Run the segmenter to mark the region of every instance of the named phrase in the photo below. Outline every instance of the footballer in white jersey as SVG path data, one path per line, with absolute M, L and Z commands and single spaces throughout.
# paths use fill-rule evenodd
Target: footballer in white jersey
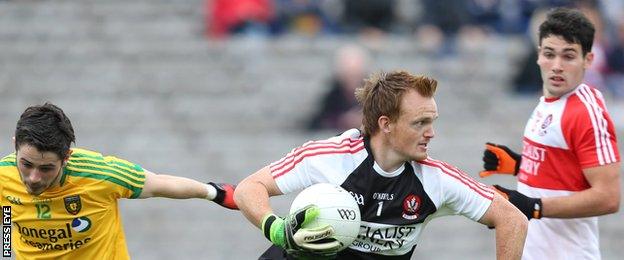
M 548 13 L 546 19 L 539 27 L 539 46 L 537 62 L 540 68 L 543 85 L 543 96 L 525 126 L 522 153 L 515 153 L 505 146 L 488 143 L 483 157 L 485 170 L 479 174 L 483 177 L 496 173 L 517 175 L 518 191 L 494 185 L 530 220 L 528 234 L 523 253 L 523 259 L 601 259 L 597 216 L 618 212 L 620 202 L 620 159 L 614 126 L 600 91 L 583 83 L 585 71 L 590 67 L 594 58 L 592 51 L 595 29 L 588 18 L 578 10 L 557 7 Z
M 270 165 L 271 172 L 279 188 L 284 194 L 297 191 L 317 183 L 331 183 L 339 185 L 351 193 L 359 204 L 362 220 L 360 234 L 347 250 L 341 251 L 338 255 L 338 259 L 379 259 L 380 255 L 393 257 L 390 259 L 410 259 L 422 230 L 429 221 L 437 217 L 448 215 L 462 215 L 475 221 L 479 220 L 488 208 L 494 196 L 491 188 L 474 180 L 460 170 L 444 162 L 429 158 L 420 162 L 413 161 L 405 164 L 393 172 L 386 172 L 377 165 L 370 151 L 368 140 L 362 137 L 357 129 L 352 129 L 339 136 L 320 141 L 309 142 L 291 152 L 281 159 Z

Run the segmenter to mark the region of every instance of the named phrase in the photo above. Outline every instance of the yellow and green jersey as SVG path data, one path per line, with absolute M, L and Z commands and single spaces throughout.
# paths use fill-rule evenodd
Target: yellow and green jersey
M 37 196 L 28 195 L 17 170 L 15 153 L 0 159 L 0 205 L 11 206 L 12 225 L 12 247 L 17 259 L 129 259 L 127 248 L 118 206 L 118 198 L 137 198 L 141 193 L 145 179 L 144 171 L 140 166 L 121 159 L 110 156 L 105 157 L 98 153 L 82 149 L 74 148 L 66 166 L 64 167 L 59 186 L 52 188 Z

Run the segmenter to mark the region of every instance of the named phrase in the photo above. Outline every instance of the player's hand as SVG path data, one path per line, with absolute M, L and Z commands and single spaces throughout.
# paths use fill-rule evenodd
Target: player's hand
M 517 191 L 504 188 L 498 185 L 494 185 L 495 190 L 521 211 L 529 220 L 533 218 L 536 219 L 540 219 L 542 216 L 542 202 L 540 198 L 535 198 L 529 197 Z
M 234 192 L 236 185 L 224 183 L 216 183 L 210 182 L 206 184 L 213 186 L 216 189 L 217 193 L 215 197 L 212 201 L 226 208 L 231 209 L 237 210 L 238 208 L 233 198 Z
M 519 168 L 521 160 L 521 155 L 512 151 L 507 147 L 503 145 L 499 145 L 487 142 L 483 157 L 484 167 L 485 170 L 480 172 L 479 175 L 481 178 L 487 177 L 493 174 L 504 174 L 517 175 Z
M 319 208 L 313 205 L 309 205 L 289 215 L 285 219 L 272 214 L 265 216 L 262 222 L 262 230 L 264 234 L 272 243 L 285 249 L 290 255 L 297 256 L 301 256 L 306 258 L 313 257 L 334 256 L 342 246 L 340 242 L 333 238 L 334 233 L 334 229 L 329 225 L 313 228 L 301 228 L 313 220 L 319 215 Z

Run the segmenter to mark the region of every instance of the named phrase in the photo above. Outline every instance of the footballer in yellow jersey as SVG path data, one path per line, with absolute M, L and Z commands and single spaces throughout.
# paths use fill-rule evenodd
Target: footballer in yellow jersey
M 16 152 L 0 159 L 0 205 L 4 209 L 10 207 L 11 223 L 11 243 L 16 259 L 129 259 L 123 228 L 118 206 L 118 198 L 133 198 L 164 197 L 178 199 L 199 198 L 211 200 L 227 208 L 236 209 L 232 195 L 235 186 L 227 184 L 203 183 L 186 178 L 154 173 L 144 169 L 138 165 L 112 156 L 103 156 L 99 153 L 83 149 L 69 147 L 74 141 L 73 129 L 69 120 L 61 109 L 51 104 L 28 107 L 18 121 L 14 139 Z
M 16 166 L 16 156 L 12 154 L 0 160 L 0 175 L 2 183 L 2 205 L 10 205 L 13 216 L 13 248 L 19 253 L 17 258 L 32 259 L 42 256 L 53 260 L 69 254 L 74 259 L 129 259 L 117 202 L 119 198 L 136 198 L 140 195 L 146 178 L 143 169 L 139 166 L 114 157 L 104 157 L 97 153 L 80 149 L 73 149 L 66 166 L 62 170 L 59 186 L 49 189 L 37 196 L 29 194 L 23 184 Z

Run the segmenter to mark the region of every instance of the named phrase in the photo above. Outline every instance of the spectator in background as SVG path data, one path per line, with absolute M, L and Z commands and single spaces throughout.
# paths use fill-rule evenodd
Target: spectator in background
M 535 94 L 542 90 L 542 81 L 539 67 L 535 61 L 535 57 L 537 57 L 537 47 L 539 44 L 537 34 L 539 26 L 546 18 L 547 9 L 539 9 L 534 12 L 529 23 L 527 35 L 527 40 L 531 47 L 529 52 L 523 58 L 519 67 L 520 69 L 516 74 L 513 79 L 514 92 L 521 94 Z
M 337 12 L 331 10 L 341 9 L 342 5 L 339 1 L 325 0 L 275 0 L 276 10 L 276 21 L 274 24 L 275 32 L 280 33 L 294 32 L 300 34 L 312 36 L 321 33 L 330 33 L 339 32 L 338 23 L 338 16 Z
M 271 22 L 274 18 L 275 9 L 272 0 L 205 0 L 205 19 L 207 31 L 207 35 L 212 38 L 223 38 L 233 34 L 269 34 Z
M 423 18 L 419 26 L 416 31 L 416 36 L 427 51 L 442 55 L 451 54 L 455 52 L 455 37 L 459 31 L 462 25 L 468 21 L 468 15 L 464 0 L 422 0 L 423 10 L 424 8 Z
M 385 31 L 390 31 L 394 21 L 395 14 L 394 9 L 396 4 L 394 0 L 344 0 L 344 5 L 343 22 L 345 31 L 350 32 L 372 33 L 374 34 Z
M 354 95 L 355 89 L 361 86 L 363 79 L 367 72 L 369 64 L 369 56 L 366 50 L 356 45 L 350 45 L 340 48 L 337 52 L 335 58 L 335 73 L 331 80 L 331 88 L 323 98 L 318 110 L 307 124 L 308 130 L 319 130 L 324 129 L 345 130 L 359 127 L 361 122 L 361 109 Z
M 610 71 L 606 78 L 607 86 L 614 96 L 620 98 L 624 97 L 624 87 L 621 82 L 624 82 L 624 18 L 621 18 L 617 25 L 617 28 L 615 28 L 615 34 L 614 41 L 608 51 L 608 63 Z
M 591 51 L 594 55 L 593 61 L 590 67 L 586 71 L 584 82 L 603 91 L 606 89 L 605 76 L 608 70 L 608 63 L 605 49 L 608 44 L 606 34 L 604 16 L 600 9 L 598 0 L 577 0 L 574 6 L 585 15 L 594 26 L 595 28 L 595 33 L 593 46 Z

